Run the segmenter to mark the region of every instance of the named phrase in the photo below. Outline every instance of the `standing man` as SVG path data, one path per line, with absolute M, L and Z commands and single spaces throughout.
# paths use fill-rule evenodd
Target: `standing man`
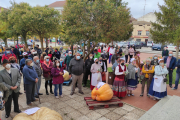
M 112 45 L 109 50 L 109 65 L 111 63 L 111 59 L 112 55 L 116 54 L 115 53 L 115 50 L 113 46 L 114 45 Z
M 36 100 L 34 96 L 35 90 L 35 83 L 39 82 L 38 81 L 38 76 L 34 68 L 33 67 L 33 63 L 31 59 L 27 59 L 25 62 L 26 65 L 24 66 L 23 71 L 24 82 L 25 86 L 26 92 L 27 105 L 32 106 L 32 103 L 31 102 L 37 101 L 37 98 Z
M 117 50 L 116 48 L 116 53 L 112 55 L 111 59 L 112 65 L 114 64 L 117 57 L 120 57 L 119 52 L 118 48 Z
M 2 62 L 4 59 L 8 59 L 7 60 L 12 56 L 14 56 L 16 59 L 16 55 L 12 52 L 10 48 L 6 48 L 6 50 L 3 55 L 2 58 Z
M 70 61 L 69 68 L 69 72 L 70 76 L 72 73 L 72 82 L 71 91 L 70 95 L 73 95 L 75 90 L 75 85 L 77 81 L 78 83 L 79 92 L 80 94 L 84 94 L 82 91 L 82 85 L 83 75 L 85 67 L 84 66 L 84 62 L 81 58 L 81 57 L 80 53 L 77 52 L 75 56 L 75 58 L 74 58 Z
M 5 106 L 6 116 L 4 117 L 8 118 L 10 114 L 11 110 L 11 106 L 12 100 L 13 98 L 14 106 L 14 112 L 19 113 L 22 111 L 20 110 L 19 109 L 18 100 L 20 87 L 21 79 L 21 77 L 19 73 L 19 70 L 15 68 L 11 68 L 11 66 L 8 60 L 4 59 L 6 60 L 3 60 L 3 64 L 4 70 L 0 71 L 0 83 L 3 83 L 9 90 L 9 96 L 7 102 L 6 101 Z
M 61 55 L 61 54 L 56 47 L 54 54 L 53 52 L 53 57 L 54 57 L 58 59 L 60 59 Z
M 90 74 L 90 82 L 91 80 L 91 70 L 90 72 L 91 68 L 91 66 L 94 62 L 92 53 L 91 55 L 90 53 L 89 57 L 85 62 L 85 74 L 83 80 L 84 78 L 83 83 L 84 84 L 83 87 L 86 87 L 88 77 Z
M 67 67 L 67 72 L 68 70 L 69 64 L 71 60 L 73 57 L 72 55 L 72 51 L 69 51 L 68 54 L 65 59 L 64 62 L 65 63 Z
M 99 59 L 101 57 L 101 53 L 98 52 L 96 48 L 94 51 L 94 60 L 95 58 Z
M 42 53 L 41 48 L 40 50 L 38 43 L 35 48 L 35 49 L 37 52 L 38 57 L 40 58 L 40 56 Z
M 103 53 L 101 55 L 103 62 L 105 62 L 106 66 L 107 69 L 107 64 L 108 54 L 106 50 L 107 49 L 103 49 Z
M 172 77 L 173 71 L 175 69 L 176 65 L 176 59 L 177 58 L 173 57 L 173 53 L 171 50 L 169 53 L 169 56 L 164 58 L 164 63 L 165 63 L 167 68 L 169 72 L 169 87 L 173 88 L 172 87 L 172 79 L 173 75 Z
M 42 71 L 40 65 L 39 57 L 37 56 L 36 55 L 33 59 L 33 66 L 38 76 L 38 81 L 35 86 L 35 97 L 38 98 L 39 98 L 39 95 L 44 95 L 41 93 L 39 93 L 40 88 L 41 84 L 41 79 Z
M 162 49 L 162 57 L 165 57 L 169 55 L 169 50 L 168 52 L 167 47 L 164 47 L 163 51 Z
M 177 90 L 178 88 L 179 81 L 180 77 L 180 58 L 176 64 L 177 69 L 176 72 L 176 76 L 175 87 L 171 89 L 173 90 Z

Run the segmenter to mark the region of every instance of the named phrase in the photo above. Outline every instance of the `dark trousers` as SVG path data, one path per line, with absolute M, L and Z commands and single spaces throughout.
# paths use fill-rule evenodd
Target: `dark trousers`
M 25 84 L 26 94 L 27 104 L 29 104 L 34 101 L 35 101 L 34 92 L 35 94 L 34 90 L 35 92 L 35 83 L 31 84 Z
M 48 89 L 47 88 L 49 83 L 50 88 L 50 92 L 52 92 L 52 79 L 47 81 L 46 80 L 45 85 L 46 93 L 48 93 Z
M 130 57 L 129 62 L 130 64 L 130 61 L 133 56 L 134 55 L 129 55 Z
M 11 95 L 10 94 L 6 103 L 5 102 L 5 107 L 6 115 L 10 115 L 11 109 L 12 100 L 13 98 L 14 106 L 14 111 L 17 111 L 15 112 L 19 111 L 19 107 L 18 102 L 19 92 L 15 93 L 14 90 Z
M 125 55 L 125 61 L 127 64 L 128 60 L 128 55 Z
M 1 65 L 2 56 L 0 56 L 0 63 Z
M 90 75 L 90 82 L 91 80 L 91 72 L 88 70 L 86 70 L 84 76 L 84 80 L 83 81 L 84 85 L 87 85 L 88 76 Z
M 169 73 L 169 85 L 172 86 L 172 79 L 173 75 L 172 77 L 173 69 L 171 70 L 172 69 L 168 69 Z

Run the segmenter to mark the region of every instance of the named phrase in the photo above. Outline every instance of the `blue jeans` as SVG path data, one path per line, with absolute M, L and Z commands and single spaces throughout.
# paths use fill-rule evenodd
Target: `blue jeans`
M 176 74 L 175 87 L 173 88 L 177 89 L 178 87 L 180 77 L 180 73 L 176 73 Z
M 59 95 L 62 95 L 62 84 L 54 84 L 55 88 L 54 89 L 54 95 L 57 96 L 58 96 L 57 93 L 58 88 L 59 90 Z

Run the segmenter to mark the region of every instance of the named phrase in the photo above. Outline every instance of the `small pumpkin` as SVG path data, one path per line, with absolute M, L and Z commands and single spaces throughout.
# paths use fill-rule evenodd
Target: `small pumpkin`
M 37 112 L 31 115 L 27 115 L 26 113 L 20 113 L 13 118 L 13 120 L 63 120 L 62 116 L 58 113 L 55 111 L 45 107 L 41 107 Z
M 69 72 L 65 70 L 64 71 L 64 76 L 63 74 L 64 81 L 68 81 L 69 79 Z
M 99 88 L 98 85 L 92 90 L 91 95 L 91 96 L 93 100 L 102 101 L 106 101 L 111 100 L 113 96 L 113 92 L 109 85 L 109 84 L 106 83 Z M 97 83 L 99 84 L 100 83 L 101 85 L 102 82 Z

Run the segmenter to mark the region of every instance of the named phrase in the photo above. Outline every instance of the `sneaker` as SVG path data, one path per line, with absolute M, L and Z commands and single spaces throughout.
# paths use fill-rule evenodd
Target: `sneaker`
M 56 99 L 59 99 L 59 96 L 55 96 Z
M 172 90 L 178 90 L 176 88 L 172 88 Z
M 74 93 L 75 92 L 71 92 L 70 95 L 72 96 Z
M 143 97 L 143 94 L 139 95 L 142 97 Z
M 64 95 L 60 95 L 61 99 L 63 96 Z
M 126 95 L 129 97 L 132 95 L 128 94 Z
M 134 94 L 129 94 L 132 96 L 134 96 Z
M 84 94 L 82 91 L 78 93 L 83 94 Z

